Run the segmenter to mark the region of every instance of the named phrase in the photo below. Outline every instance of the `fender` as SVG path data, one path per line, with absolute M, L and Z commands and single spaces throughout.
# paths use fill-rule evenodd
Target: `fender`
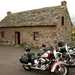
M 56 70 L 57 66 L 62 65 L 60 64 L 65 64 L 61 61 L 56 61 L 53 65 L 51 69 L 51 72 L 54 72 Z

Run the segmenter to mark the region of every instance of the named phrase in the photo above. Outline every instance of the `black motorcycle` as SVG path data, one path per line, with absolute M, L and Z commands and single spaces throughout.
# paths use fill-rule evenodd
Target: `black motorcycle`
M 62 53 L 62 58 L 65 64 L 65 65 L 70 66 L 75 66 L 75 57 L 74 52 L 73 54 L 71 48 L 67 48 L 67 50 L 64 48 L 63 48 L 58 52 Z

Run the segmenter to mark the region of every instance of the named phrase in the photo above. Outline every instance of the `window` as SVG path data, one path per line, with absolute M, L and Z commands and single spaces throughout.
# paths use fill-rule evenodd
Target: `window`
M 2 31 L 1 34 L 1 38 L 4 38 L 4 31 Z
M 37 40 L 39 35 L 39 32 L 33 32 L 33 40 Z
M 61 25 L 64 25 L 64 16 L 62 16 L 61 19 Z

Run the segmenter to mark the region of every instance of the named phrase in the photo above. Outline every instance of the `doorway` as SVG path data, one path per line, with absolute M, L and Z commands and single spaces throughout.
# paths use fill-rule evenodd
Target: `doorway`
M 20 32 L 15 32 L 15 44 L 20 44 Z

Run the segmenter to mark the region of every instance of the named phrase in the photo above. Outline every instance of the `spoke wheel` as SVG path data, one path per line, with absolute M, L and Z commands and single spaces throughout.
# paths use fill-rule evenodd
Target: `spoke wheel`
M 66 66 L 62 65 L 60 66 L 58 66 L 56 71 L 57 75 L 67 75 L 68 74 L 68 70 Z
M 31 71 L 31 70 L 30 66 L 23 65 L 21 66 L 25 69 L 23 70 Z

